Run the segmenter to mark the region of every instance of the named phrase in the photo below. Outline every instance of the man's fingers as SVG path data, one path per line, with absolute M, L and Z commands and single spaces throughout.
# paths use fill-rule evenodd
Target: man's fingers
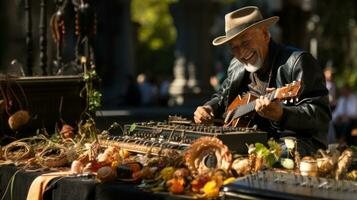
M 268 93 L 273 91 L 277 88 L 266 88 L 266 92 L 268 92 Z
M 281 120 L 281 118 L 283 114 L 283 110 L 280 103 L 276 102 L 273 102 L 266 97 L 262 97 L 261 95 L 256 101 L 255 109 L 258 114 L 263 117 L 272 120 L 277 121 Z
M 271 103 L 271 102 L 267 97 L 261 96 L 260 96 L 258 100 L 257 98 L 256 105 L 258 105 L 258 109 L 264 109 L 270 105 Z M 256 107 L 257 109 L 257 106 Z
M 210 119 L 211 117 L 211 116 L 206 110 L 202 109 L 201 109 L 199 111 L 198 109 L 199 116 L 204 119 Z
M 266 116 L 269 112 L 270 110 L 269 106 L 270 107 L 271 102 L 267 97 L 261 96 L 256 100 L 256 102 L 255 109 L 258 114 L 262 116 Z
M 202 106 L 203 110 L 204 108 L 205 110 L 210 116 L 214 117 L 213 110 L 211 106 L 205 105 L 207 106 Z
M 260 112 L 263 108 L 262 101 L 260 98 L 256 100 L 255 110 L 258 112 Z
M 204 123 L 208 121 L 213 119 L 212 108 L 209 106 L 199 106 L 194 113 L 194 119 L 196 123 Z
M 271 102 L 267 97 L 264 97 L 263 100 L 264 103 L 262 104 L 265 105 L 267 108 Z
M 203 122 L 196 116 L 194 116 L 194 119 L 195 123 L 199 124 Z
M 266 108 L 266 104 L 265 97 L 263 96 L 261 96 L 257 99 L 256 104 L 258 108 L 258 110 L 264 109 L 265 106 Z
M 199 111 L 203 118 L 208 119 L 212 119 L 213 117 L 213 112 L 211 107 L 209 106 L 202 106 L 200 110 L 199 108 Z

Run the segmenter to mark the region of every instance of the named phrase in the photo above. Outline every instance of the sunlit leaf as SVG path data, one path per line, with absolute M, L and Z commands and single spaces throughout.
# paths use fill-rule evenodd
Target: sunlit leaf
M 136 127 L 136 124 L 134 123 L 132 124 L 131 125 L 129 131 L 130 132 L 134 131 Z
M 264 157 L 268 155 L 269 155 L 269 150 L 264 145 L 260 143 L 256 143 L 255 146 L 256 149 L 255 150 L 256 154 L 259 155 L 263 156 Z

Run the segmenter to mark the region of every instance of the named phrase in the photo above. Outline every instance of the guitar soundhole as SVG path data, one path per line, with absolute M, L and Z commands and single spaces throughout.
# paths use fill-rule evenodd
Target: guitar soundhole
M 206 157 L 205 156 L 204 163 L 207 168 L 215 168 L 217 165 L 217 159 L 215 154 L 213 153 L 215 152 L 210 152 Z

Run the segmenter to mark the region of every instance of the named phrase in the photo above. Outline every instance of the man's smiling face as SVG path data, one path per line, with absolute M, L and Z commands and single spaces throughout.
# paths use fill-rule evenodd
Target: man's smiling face
M 231 49 L 234 56 L 236 58 L 245 65 L 246 70 L 250 72 L 254 72 L 258 70 L 263 66 L 268 50 L 268 46 L 270 38 L 269 34 L 266 28 L 262 27 L 263 28 L 252 28 L 246 31 L 241 35 L 231 40 L 230 43 Z

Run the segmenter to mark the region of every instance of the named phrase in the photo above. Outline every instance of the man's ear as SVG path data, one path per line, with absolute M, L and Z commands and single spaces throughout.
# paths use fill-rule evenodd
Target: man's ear
M 259 28 L 263 36 L 264 41 L 268 42 L 270 39 L 270 34 L 267 27 L 265 26 L 263 26 Z

